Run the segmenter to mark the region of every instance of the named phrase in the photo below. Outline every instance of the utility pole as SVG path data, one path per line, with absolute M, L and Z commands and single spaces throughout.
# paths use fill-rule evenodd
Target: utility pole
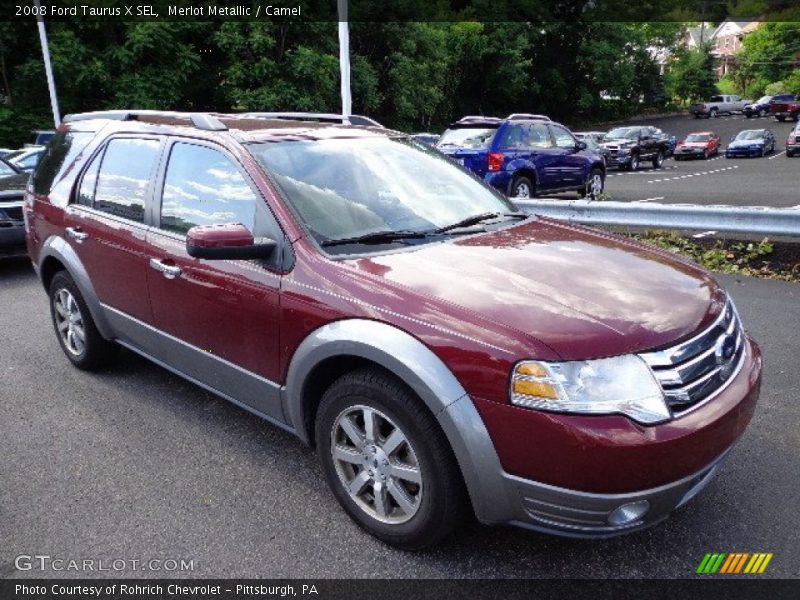
M 40 0 L 33 0 L 37 9 L 37 21 L 40 41 L 42 49 L 46 75 L 49 91 L 55 128 L 59 126 L 61 121 L 52 68 L 47 38 L 44 22 L 41 13 L 41 7 Z
M 348 5 L 347 0 L 337 0 L 338 16 L 339 53 L 341 85 L 342 111 L 342 116 L 348 119 L 352 112 L 352 104 L 350 82 L 349 30 L 348 15 Z

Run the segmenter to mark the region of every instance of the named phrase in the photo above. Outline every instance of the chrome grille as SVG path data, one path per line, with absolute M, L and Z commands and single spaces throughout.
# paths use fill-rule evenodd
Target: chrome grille
M 696 336 L 682 343 L 669 348 L 640 355 L 648 364 L 662 387 L 668 404 L 675 417 L 697 405 L 725 386 L 738 370 L 744 356 L 745 344 L 744 334 L 735 308 L 729 300 L 721 314 L 711 326 Z
M 22 221 L 23 217 L 22 206 L 13 206 L 11 207 L 0 207 L 0 212 L 4 212 L 8 220 L 17 221 Z

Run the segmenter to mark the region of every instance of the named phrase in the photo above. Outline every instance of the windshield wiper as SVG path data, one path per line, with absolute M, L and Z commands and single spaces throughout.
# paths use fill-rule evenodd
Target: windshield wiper
M 432 233 L 444 233 L 453 230 L 473 226 L 488 220 L 503 216 L 515 218 L 526 218 L 530 215 L 526 213 L 520 212 L 500 213 L 490 212 L 471 216 L 449 225 L 437 229 Z
M 319 245 L 326 247 L 351 244 L 373 244 L 388 243 L 394 241 L 405 239 L 421 239 L 427 237 L 428 233 L 408 230 L 384 230 L 367 233 L 362 235 L 346 238 L 323 240 Z

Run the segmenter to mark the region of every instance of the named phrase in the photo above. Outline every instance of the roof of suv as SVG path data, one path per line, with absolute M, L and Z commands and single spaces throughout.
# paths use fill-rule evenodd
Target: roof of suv
M 190 130 L 223 133 L 228 132 L 241 142 L 291 138 L 304 139 L 320 139 L 366 137 L 377 137 L 389 135 L 406 135 L 377 126 L 358 126 L 327 119 L 319 119 L 316 113 L 189 113 L 166 111 L 101 111 L 68 115 L 63 118 L 65 125 L 77 128 L 99 129 L 113 122 L 120 123 L 115 129 L 153 132 L 153 128 L 163 133 L 163 128 L 179 127 Z

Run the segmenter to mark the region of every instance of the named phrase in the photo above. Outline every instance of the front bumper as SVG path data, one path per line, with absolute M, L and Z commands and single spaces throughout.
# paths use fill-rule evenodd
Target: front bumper
M 598 538 L 616 536 L 652 526 L 662 521 L 702 491 L 713 479 L 727 455 L 727 452 L 699 472 L 672 483 L 658 487 L 627 494 L 608 494 L 588 493 L 551 486 L 507 474 L 504 475 L 509 495 L 515 508 L 515 515 L 509 524 L 525 528 L 569 537 Z M 626 520 L 621 520 L 618 516 L 626 506 L 643 508 L 645 512 L 639 515 L 632 515 Z
M 21 255 L 26 253 L 25 242 L 25 231 L 24 222 L 20 221 L 14 221 L 0 220 L 0 255 Z
M 606 163 L 608 167 L 626 167 L 631 164 L 631 159 L 632 157 L 630 153 L 622 155 L 620 154 L 615 155 L 610 153 L 606 157 Z
M 472 400 L 497 452 L 499 475 L 484 469 L 477 490 L 493 508 L 490 518 L 479 517 L 483 522 L 505 523 L 567 536 L 606 537 L 654 525 L 699 493 L 713 478 L 727 453 L 743 433 L 754 413 L 760 390 L 762 360 L 758 345 L 748 337 L 740 368 L 724 387 L 683 415 L 656 426 L 643 426 L 621 415 L 594 416 L 548 413 L 511 406 L 476 398 Z M 647 501 L 646 512 L 627 521 L 617 519 L 620 506 Z
M 758 148 L 747 148 L 727 149 L 725 153 L 726 158 L 749 157 L 760 157 L 764 151 L 764 149 L 760 147 Z
M 685 149 L 677 149 L 674 153 L 674 157 L 679 159 L 686 158 L 702 158 L 707 150 L 708 149 L 702 148 L 692 148 L 687 150 Z

